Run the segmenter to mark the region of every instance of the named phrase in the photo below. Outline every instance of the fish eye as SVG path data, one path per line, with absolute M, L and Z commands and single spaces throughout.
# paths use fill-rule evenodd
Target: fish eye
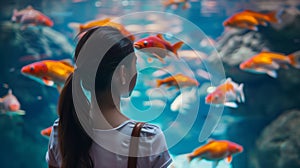
M 142 43 L 146 46 L 149 44 L 147 43 L 149 42 L 145 41 Z
M 34 71 L 34 67 L 32 65 L 30 68 L 30 71 Z

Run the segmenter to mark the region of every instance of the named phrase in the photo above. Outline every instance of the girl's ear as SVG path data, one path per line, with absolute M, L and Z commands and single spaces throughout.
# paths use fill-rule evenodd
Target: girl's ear
M 120 71 L 121 75 L 121 84 L 124 85 L 126 84 L 126 69 L 125 65 L 121 65 Z

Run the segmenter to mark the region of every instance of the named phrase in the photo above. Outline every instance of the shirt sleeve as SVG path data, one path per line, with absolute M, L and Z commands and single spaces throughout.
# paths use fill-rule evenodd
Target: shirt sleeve
M 143 167 L 160 168 L 167 168 L 172 162 L 172 160 L 169 154 L 166 143 L 164 135 L 162 131 L 159 127 L 153 125 L 147 124 L 147 125 L 143 127 L 141 135 L 147 139 L 145 143 L 140 143 L 140 147 L 143 148 L 142 151 L 146 151 L 147 150 L 149 152 L 144 152 L 142 153 L 146 154 L 150 156 L 139 158 L 138 161 L 141 160 L 139 168 L 141 166 Z
M 152 163 L 152 167 L 155 168 L 167 168 L 172 162 L 172 160 L 169 154 L 165 140 L 164 134 L 163 133 L 159 127 L 157 130 L 157 135 L 156 133 L 157 138 L 155 140 L 153 144 L 153 146 L 152 150 L 154 150 L 153 154 L 154 153 L 159 153 L 151 156 Z
M 58 119 L 54 122 L 52 131 L 49 138 L 48 151 L 46 153 L 46 160 L 48 164 L 54 167 L 59 167 L 59 155 L 58 138 Z

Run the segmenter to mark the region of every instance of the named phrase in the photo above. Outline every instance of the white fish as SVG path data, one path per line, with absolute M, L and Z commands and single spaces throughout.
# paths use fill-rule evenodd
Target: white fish
M 10 114 L 25 115 L 25 111 L 21 110 L 20 109 L 20 104 L 17 98 L 12 94 L 12 90 L 10 89 L 9 88 L 8 94 L 2 98 L 0 98 L 0 111 L 5 114 Z

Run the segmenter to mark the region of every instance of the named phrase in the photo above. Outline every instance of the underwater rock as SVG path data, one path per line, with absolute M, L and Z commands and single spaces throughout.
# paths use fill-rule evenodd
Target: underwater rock
M 258 139 L 256 145 L 257 147 L 256 151 L 252 156 L 255 166 L 255 168 L 264 168 L 268 167 L 277 168 L 296 168 L 300 167 L 300 141 L 299 136 L 300 138 L 300 132 L 298 128 L 300 128 L 300 110 L 293 110 L 285 112 L 281 115 L 268 126 L 264 129 L 262 133 Z
M 250 164 L 249 155 L 254 152 L 251 149 L 255 148 L 256 139 L 260 134 L 262 129 L 271 122 L 283 112 L 292 109 L 300 109 L 300 95 L 298 89 L 300 85 L 300 70 L 292 67 L 288 69 L 279 69 L 277 79 L 264 74 L 256 74 L 239 70 L 239 64 L 265 49 L 274 52 L 289 54 L 299 50 L 300 40 L 300 35 L 299 31 L 300 27 L 300 13 L 286 9 L 282 15 L 282 23 L 277 25 L 270 24 L 266 27 L 260 26 L 257 31 L 253 31 L 236 29 L 227 29 L 219 39 L 217 43 L 216 47 L 221 56 L 226 76 L 231 78 L 239 83 L 244 83 L 244 91 L 246 99 L 245 103 L 239 105 L 237 109 L 228 109 L 231 115 L 246 118 L 241 123 L 229 125 L 227 135 L 229 139 L 235 141 L 244 146 L 245 150 L 240 156 L 240 160 L 233 160 L 232 167 L 239 167 L 248 168 Z M 269 156 L 263 153 L 263 157 L 260 157 L 260 163 L 264 162 L 268 163 Z M 217 55 L 210 55 L 207 60 L 213 64 L 217 59 Z M 292 134 L 287 128 L 285 135 Z M 264 150 L 260 150 L 254 155 L 260 155 L 259 152 Z M 263 167 L 276 167 L 274 166 L 260 166 Z M 292 156 L 282 156 L 283 157 L 294 157 Z M 284 164 L 282 160 L 279 164 Z M 289 167 L 286 163 L 284 167 Z M 278 155 L 277 159 L 281 160 Z
M 287 109 L 300 107 L 300 94 L 294 92 L 300 84 L 300 79 L 295 77 L 300 75 L 300 70 L 292 67 L 288 69 L 281 68 L 278 72 L 278 77 L 274 79 L 264 74 L 256 74 L 239 70 L 239 64 L 244 61 L 264 50 L 268 50 L 274 52 L 283 53 L 287 55 L 296 51 L 300 50 L 299 46 L 300 42 L 300 35 L 299 31 L 300 27 L 300 13 L 287 10 L 283 11 L 282 17 L 282 22 L 279 24 L 271 24 L 266 27 L 260 26 L 257 31 L 244 30 L 238 29 L 229 29 L 224 32 L 217 43 L 216 47 L 221 56 L 226 75 L 236 81 L 245 84 L 245 90 L 246 102 L 239 107 L 239 109 L 232 111 L 238 115 L 249 116 L 249 115 L 258 117 L 267 116 L 271 118 L 279 115 L 283 111 Z M 209 55 L 208 61 L 213 63 L 216 59 L 217 55 Z M 289 98 L 293 96 L 293 100 Z
M 47 150 L 48 140 L 40 135 L 40 131 L 44 128 L 52 125 L 57 116 L 56 112 L 59 92 L 54 88 L 43 85 L 22 75 L 20 71 L 23 66 L 36 61 L 47 59 L 52 59 L 59 60 L 68 58 L 72 58 L 74 47 L 64 35 L 48 27 L 35 27 L 31 26 L 22 31 L 20 24 L 14 24 L 8 21 L 0 22 L 0 48 L 2 55 L 0 65 L 0 96 L 6 95 L 8 88 L 13 89 L 14 93 L 20 102 L 22 110 L 26 111 L 26 115 L 10 117 L 2 115 L 0 117 L 0 130 L 1 134 L 0 153 L 0 159 L 1 167 L 9 167 L 13 168 L 24 167 L 46 167 L 45 154 Z M 12 162 L 15 158 L 19 158 L 17 162 Z

